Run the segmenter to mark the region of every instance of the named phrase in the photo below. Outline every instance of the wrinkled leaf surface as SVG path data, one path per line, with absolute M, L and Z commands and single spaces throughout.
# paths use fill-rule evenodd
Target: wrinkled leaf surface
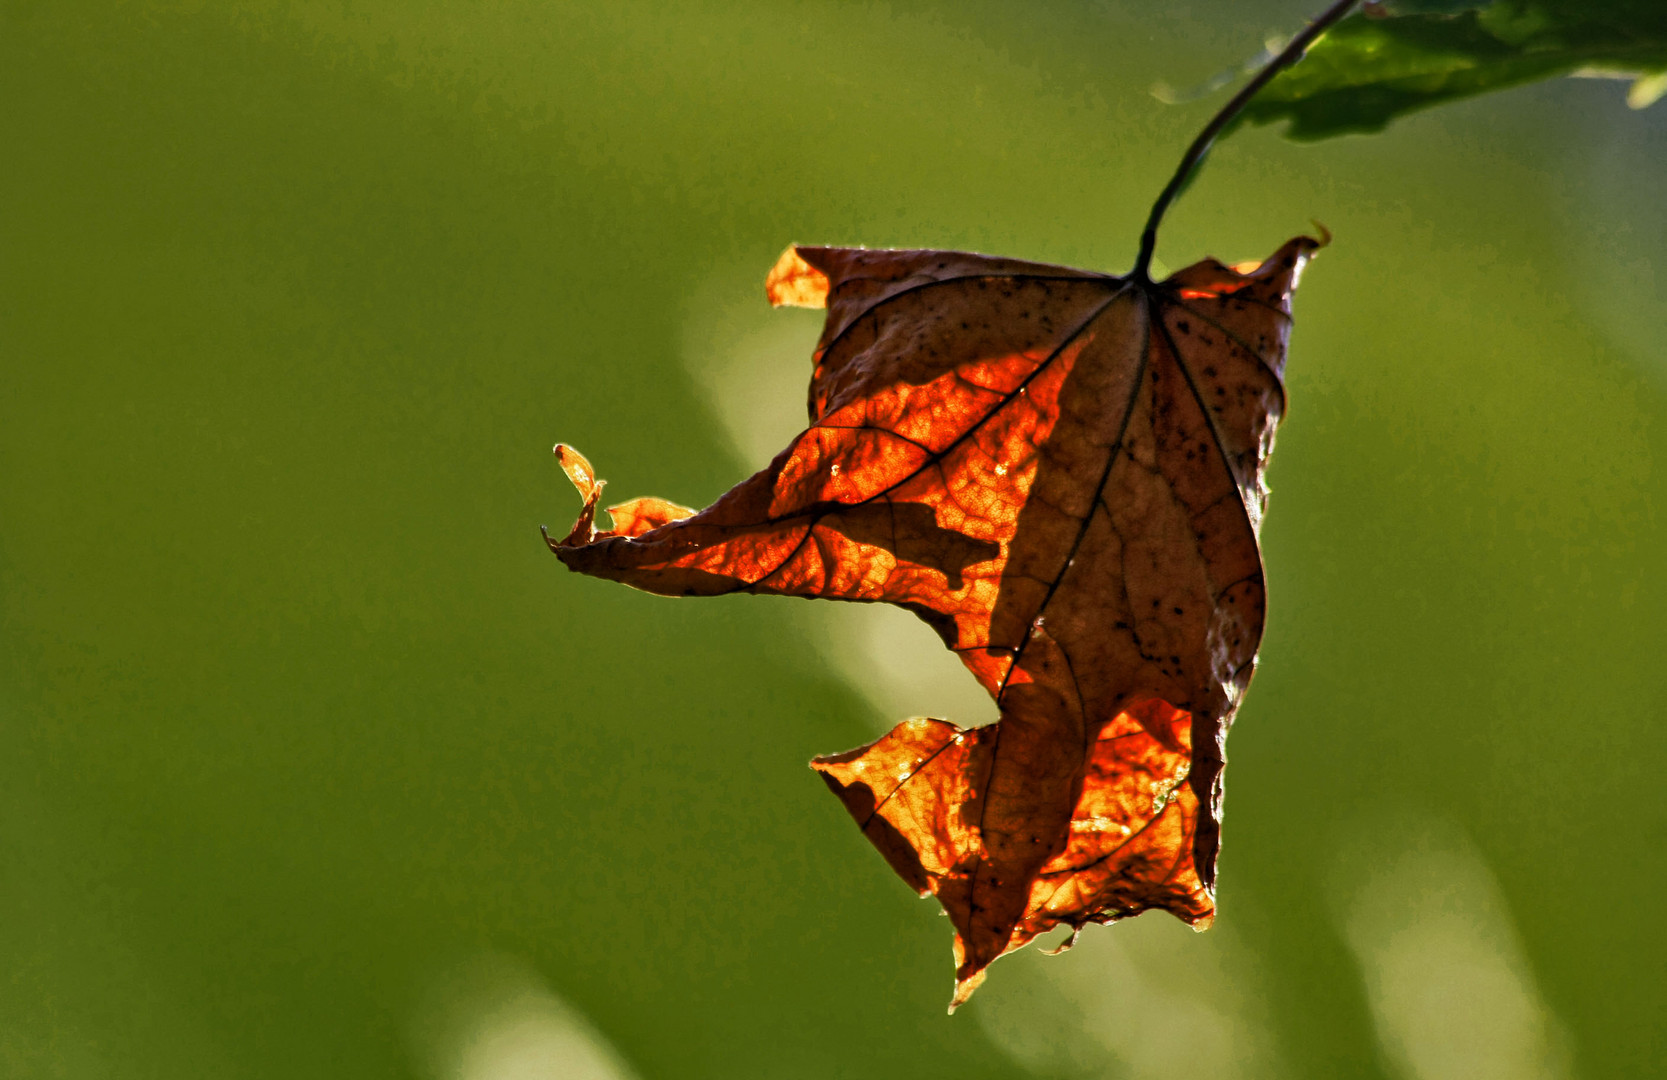
M 771 302 L 828 308 L 809 386 L 809 426 L 765 468 L 700 512 L 643 498 L 611 509 L 612 529 L 595 527 L 601 483 L 577 452 L 558 446 L 561 463 L 585 500 L 577 525 L 551 548 L 572 569 L 666 595 L 764 593 L 902 605 L 927 622 L 999 704 L 1000 722 L 970 731 L 940 719 L 908 719 L 875 743 L 812 763 L 892 867 L 914 889 L 937 897 L 954 923 L 958 1004 L 978 985 L 989 962 L 1055 926 L 1081 927 L 1160 907 L 1201 928 L 1212 918 L 1226 732 L 1250 678 L 1263 627 L 1264 591 L 1257 532 L 1267 494 L 1261 477 L 1284 404 L 1281 381 L 1295 280 L 1316 242 L 1303 236 L 1258 265 L 1233 268 L 1205 260 L 1159 283 L 958 252 L 790 247 L 766 281 Z

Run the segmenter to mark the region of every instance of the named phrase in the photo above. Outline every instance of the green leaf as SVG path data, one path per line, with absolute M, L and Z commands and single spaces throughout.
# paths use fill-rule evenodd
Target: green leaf
M 1655 76 L 1667 70 L 1667 0 L 1405 0 L 1379 12 L 1349 16 L 1311 46 L 1305 58 L 1276 77 L 1246 108 L 1240 119 L 1260 124 L 1288 119 L 1287 137 L 1310 141 L 1346 133 L 1378 131 L 1398 116 L 1427 107 L 1544 78 L 1577 73 L 1593 73 L 1638 79 L 1629 101 L 1637 108 L 1654 101 Z

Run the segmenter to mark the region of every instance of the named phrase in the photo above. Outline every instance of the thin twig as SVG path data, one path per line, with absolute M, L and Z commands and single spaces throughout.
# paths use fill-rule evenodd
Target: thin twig
M 1131 276 L 1141 282 L 1150 282 L 1149 271 L 1155 248 L 1157 230 L 1164 215 L 1179 193 L 1186 180 L 1208 151 L 1214 140 L 1260 90 L 1280 72 L 1301 58 L 1309 45 L 1327 29 L 1346 15 L 1359 0 L 1339 0 L 1291 40 L 1284 50 L 1270 61 L 1217 113 L 1189 147 L 1177 170 L 1154 204 L 1142 234 L 1139 251 Z

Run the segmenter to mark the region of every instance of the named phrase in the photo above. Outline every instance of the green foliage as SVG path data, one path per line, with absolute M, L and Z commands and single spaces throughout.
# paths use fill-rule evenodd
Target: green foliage
M 1316 140 L 1341 134 L 1379 131 L 1393 119 L 1419 109 L 1539 79 L 1586 71 L 1637 78 L 1630 100 L 1638 108 L 1660 94 L 1660 74 L 1667 71 L 1667 4 L 1659 0 L 1454 0 L 1400 0 L 1385 10 L 1350 15 L 1316 43 L 1301 62 L 1276 77 L 1248 106 L 1242 118 L 1259 124 L 1289 119 L 1286 135 L 1295 140 Z

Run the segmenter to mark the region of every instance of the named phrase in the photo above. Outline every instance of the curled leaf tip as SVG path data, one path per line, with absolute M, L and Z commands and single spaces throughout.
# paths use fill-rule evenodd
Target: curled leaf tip
M 571 531 L 562 541 L 551 545 L 552 550 L 560 554 L 560 548 L 590 544 L 595 537 L 594 520 L 596 504 L 605 483 L 597 478 L 588 460 L 572 447 L 557 443 L 554 448 L 554 454 L 567 477 L 577 490 L 583 501 L 582 509 Z
M 818 309 L 826 307 L 830 284 L 828 276 L 805 260 L 796 245 L 789 245 L 767 275 L 765 285 L 766 295 L 772 306 L 791 306 Z
M 660 498 L 646 497 L 631 500 L 606 508 L 613 527 L 600 531 L 594 526 L 597 503 L 607 482 L 597 477 L 589 461 L 575 449 L 558 443 L 554 451 L 564 471 L 584 500 L 578 519 L 568 535 L 560 541 L 551 540 L 546 529 L 540 527 L 550 548 L 572 568 L 583 569 L 609 556 L 592 553 L 583 557 L 588 562 L 576 565 L 577 553 L 602 545 L 607 541 L 630 540 L 693 516 L 695 510 Z
M 597 479 L 590 463 L 581 453 L 569 446 L 557 443 L 553 451 L 559 463 L 570 480 L 586 501 L 593 501 L 600 491 L 603 483 Z

